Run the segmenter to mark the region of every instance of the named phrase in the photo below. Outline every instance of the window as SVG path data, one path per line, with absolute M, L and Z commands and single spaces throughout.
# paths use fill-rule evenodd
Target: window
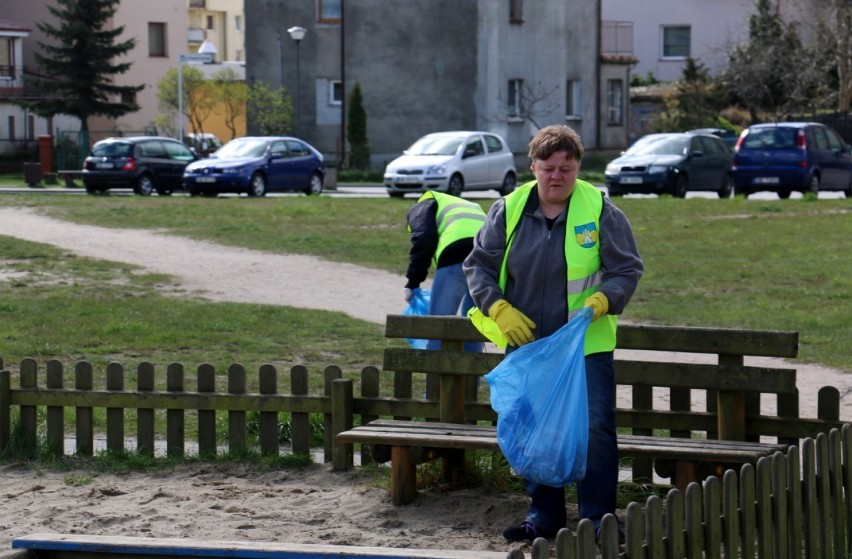
M 522 115 L 522 94 L 523 80 L 518 79 L 514 79 L 508 81 L 508 95 L 507 110 L 510 118 L 520 118 Z
M 623 118 L 623 91 L 624 87 L 623 80 L 617 79 L 607 80 L 606 94 L 607 96 L 607 125 L 621 125 Z
M 35 116 L 30 113 L 27 117 L 27 128 L 26 133 L 27 139 L 31 140 L 35 138 Z
M 509 0 L 509 19 L 510 23 L 523 23 L 523 0 Z
M 484 155 L 485 151 L 482 141 L 477 139 L 472 141 L 466 145 L 463 154 L 462 159 L 466 158 L 479 156 Z
M 690 56 L 691 33 L 690 26 L 662 26 L 662 58 L 673 58 L 682 59 Z
M 136 92 L 121 92 L 121 104 L 136 104 Z
M 242 16 L 238 15 L 234 17 L 234 31 L 239 34 L 242 30 Z
M 214 21 L 214 17 L 211 15 L 207 15 L 206 18 L 206 29 L 209 30 L 214 30 L 215 28 Z
M 325 23 L 339 23 L 342 18 L 342 0 L 318 0 L 318 7 L 319 21 Z
M 337 80 L 330 80 L 329 83 L 329 104 L 338 106 L 342 104 L 343 100 L 343 86 L 341 81 Z
M 10 115 L 8 118 L 8 140 L 15 140 L 16 138 L 15 117 Z
M 149 56 L 154 57 L 163 57 L 167 56 L 166 47 L 166 24 L 157 22 L 149 22 L 148 29 Z
M 502 151 L 503 145 L 501 141 L 498 137 L 491 135 L 486 134 L 484 136 L 487 147 L 489 153 L 496 153 Z
M 14 54 L 13 43 L 11 38 L 0 38 L 0 78 L 15 78 L 14 60 L 13 56 Z
M 567 80 L 566 85 L 566 117 L 573 120 L 581 118 L 581 80 Z

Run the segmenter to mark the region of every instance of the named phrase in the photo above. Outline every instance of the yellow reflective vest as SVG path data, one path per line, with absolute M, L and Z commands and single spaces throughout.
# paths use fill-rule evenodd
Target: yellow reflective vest
M 569 321 L 583 308 L 586 299 L 600 288 L 603 275 L 601 268 L 599 237 L 600 227 L 600 217 L 603 205 L 603 198 L 600 190 L 585 181 L 577 180 L 571 196 L 567 218 L 564 248 L 567 267 L 567 303 Z M 508 274 L 507 263 L 515 231 L 521 219 L 525 205 L 536 184 L 532 181 L 520 187 L 513 193 L 505 197 L 505 212 L 507 245 L 503 258 L 498 283 L 499 287 L 505 292 Z M 586 335 L 584 351 L 585 355 L 615 350 L 617 319 L 614 315 L 605 315 L 589 325 Z M 507 342 L 494 321 L 474 307 L 468 314 L 475 326 L 498 347 L 505 348 Z
M 432 191 L 424 193 L 418 200 L 417 204 L 432 197 L 437 203 L 436 222 L 439 238 L 434 257 L 436 265 L 442 252 L 446 247 L 459 240 L 466 238 L 474 238 L 486 219 L 486 213 L 479 204 L 448 194 Z

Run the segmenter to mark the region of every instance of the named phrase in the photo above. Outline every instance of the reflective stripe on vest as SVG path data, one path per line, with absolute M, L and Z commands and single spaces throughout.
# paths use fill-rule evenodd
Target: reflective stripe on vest
M 567 269 L 567 303 L 569 321 L 583 307 L 586 298 L 599 289 L 603 275 L 600 266 L 599 242 L 600 218 L 603 202 L 601 191 L 585 181 L 577 180 L 572 194 L 567 218 L 564 249 Z M 521 219 L 525 205 L 536 183 L 532 180 L 505 197 L 506 233 L 506 247 L 498 281 L 499 287 L 505 292 L 508 274 L 507 266 L 508 254 L 514 239 L 514 233 Z M 593 353 L 615 350 L 617 319 L 612 315 L 605 315 L 589 325 L 586 335 L 584 351 L 586 355 Z M 488 329 L 493 333 L 493 325 L 484 324 L 492 319 L 482 316 L 475 316 L 474 324 L 488 337 Z M 495 343 L 500 344 L 489 336 Z
M 438 244 L 433 261 L 437 263 L 441 254 L 446 247 L 461 239 L 474 237 L 485 221 L 486 213 L 479 204 L 454 196 L 437 192 L 426 192 L 418 199 L 418 203 L 430 198 L 434 199 L 437 203 L 436 222 L 439 238 Z

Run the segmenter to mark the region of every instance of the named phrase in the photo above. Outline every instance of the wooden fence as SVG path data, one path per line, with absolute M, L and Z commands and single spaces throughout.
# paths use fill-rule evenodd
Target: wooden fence
M 738 474 L 732 470 L 726 471 L 723 477 L 710 476 L 701 484 L 691 483 L 684 492 L 672 488 L 663 500 L 655 496 L 650 497 L 643 506 L 634 502 L 627 506 L 624 524 L 624 547 L 619 546 L 618 526 L 613 515 L 607 515 L 602 524 L 602 539 L 599 550 L 595 544 L 594 528 L 589 520 L 581 520 L 576 533 L 561 530 L 555 541 L 556 558 L 623 557 L 627 559 L 721 558 L 768 559 L 843 559 L 852 556 L 852 500 L 849 495 L 852 490 L 852 425 L 846 424 L 841 428 L 804 440 L 801 449 L 792 446 L 786 454 L 777 453 L 771 458 L 760 458 L 756 468 L 749 464 L 743 466 Z M 546 559 L 552 557 L 548 540 L 539 539 L 533 542 L 531 559 Z M 508 559 L 526 559 L 522 551 L 515 549 L 508 553 Z

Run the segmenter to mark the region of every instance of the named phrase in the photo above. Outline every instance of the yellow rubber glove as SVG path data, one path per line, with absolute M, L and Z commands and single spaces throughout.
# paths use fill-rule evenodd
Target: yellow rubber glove
M 596 320 L 608 312 L 608 300 L 604 294 L 600 292 L 596 292 L 586 299 L 584 305 L 586 307 L 591 307 L 593 310 L 593 316 L 592 321 Z
M 505 299 L 501 299 L 492 304 L 487 314 L 497 323 L 500 330 L 507 338 L 509 345 L 520 346 L 535 340 L 531 330 L 536 326 L 534 322 L 521 312 L 512 306 Z

